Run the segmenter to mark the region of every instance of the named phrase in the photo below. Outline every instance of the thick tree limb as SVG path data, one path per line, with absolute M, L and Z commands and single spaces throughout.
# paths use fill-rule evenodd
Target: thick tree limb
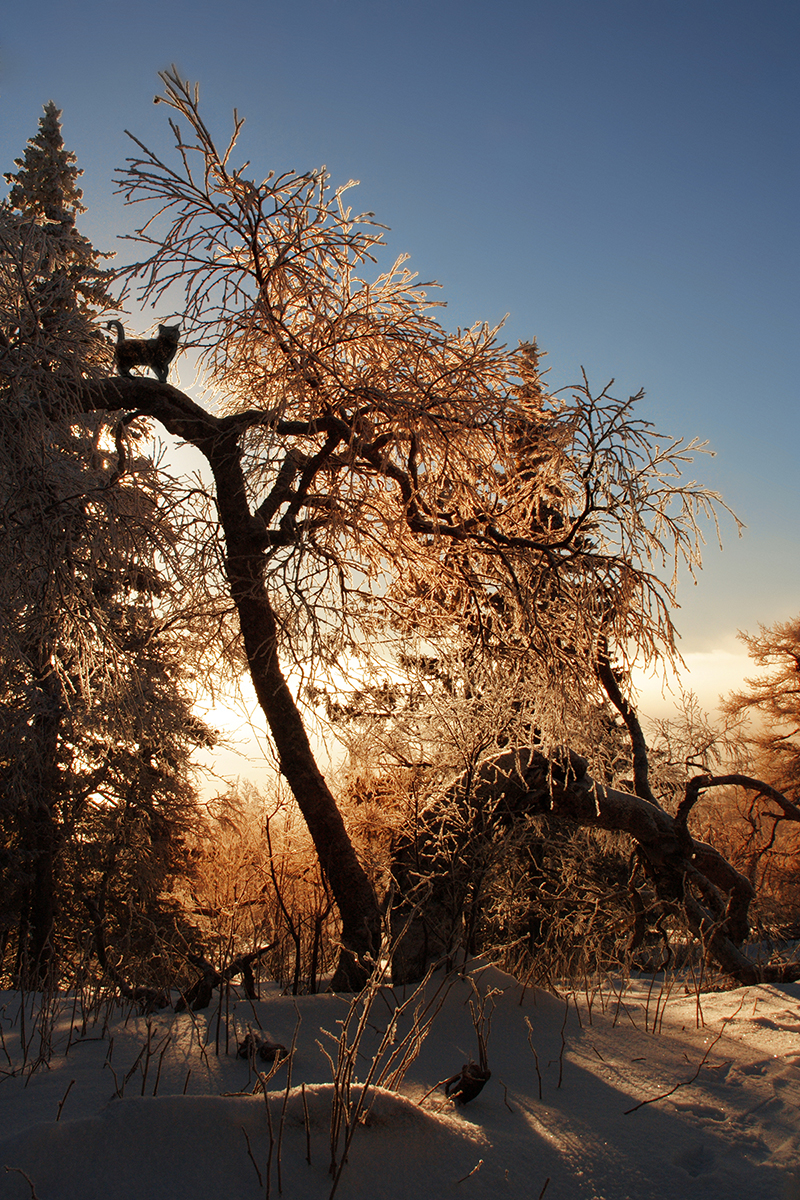
M 689 927 L 720 968 L 744 984 L 785 981 L 800 977 L 800 964 L 755 965 L 740 948 L 748 934 L 747 911 L 754 894 L 752 886 L 716 850 L 690 837 L 683 823 L 646 799 L 598 784 L 587 772 L 585 760 L 566 750 L 550 759 L 536 749 L 524 748 L 488 758 L 469 782 L 462 776 L 424 815 L 418 832 L 396 847 L 395 874 L 398 896 L 392 915 L 392 925 L 400 937 L 393 971 L 397 982 L 411 982 L 433 957 L 449 952 L 459 943 L 461 914 L 469 880 L 453 873 L 452 864 L 462 856 L 465 863 L 479 833 L 464 816 L 467 809 L 494 812 L 496 820 L 516 820 L 525 814 L 548 812 L 552 818 L 564 817 L 585 826 L 626 833 L 636 841 L 660 900 L 684 914 Z M 461 824 L 454 819 L 453 806 L 463 805 Z
M 757 792 L 775 802 L 781 809 L 785 819 L 795 822 L 800 822 L 800 808 L 787 799 L 781 792 L 763 781 L 738 773 L 718 776 L 704 775 L 695 777 L 686 784 L 685 796 L 676 813 L 676 821 L 685 828 L 692 808 L 699 798 L 701 791 L 718 786 L 737 786 Z
M 175 1011 L 179 1012 L 188 1009 L 199 1011 L 207 1007 L 211 1002 L 214 988 L 238 975 L 242 976 L 247 997 L 252 1000 L 257 1000 L 253 970 L 253 966 L 278 943 L 274 942 L 250 952 L 237 956 L 221 971 L 214 967 L 202 954 L 189 954 L 188 958 L 201 972 L 199 979 L 179 999 L 175 1005 Z

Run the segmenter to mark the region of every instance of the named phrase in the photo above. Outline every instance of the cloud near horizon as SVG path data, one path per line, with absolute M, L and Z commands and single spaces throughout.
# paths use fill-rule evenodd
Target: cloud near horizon
M 759 673 L 756 665 L 738 642 L 729 642 L 727 647 L 722 646 L 706 651 L 684 652 L 685 669 L 678 675 L 646 674 L 642 671 L 634 670 L 633 677 L 638 697 L 639 712 L 650 717 L 666 717 L 672 715 L 680 701 L 681 691 L 695 693 L 702 708 L 713 715 L 723 698 L 734 690 L 741 690 L 747 678 Z

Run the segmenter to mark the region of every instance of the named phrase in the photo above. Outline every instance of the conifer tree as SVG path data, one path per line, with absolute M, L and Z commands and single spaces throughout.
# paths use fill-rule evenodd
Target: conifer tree
M 82 207 L 75 156 L 64 147 L 57 107 L 50 102 L 14 173 L 5 174 L 11 190 L 0 208 L 0 707 L 0 771 L 4 909 L 0 915 L 0 957 L 15 977 L 41 982 L 58 969 L 59 942 L 75 925 L 75 905 L 63 905 L 64 892 L 91 892 L 106 908 L 127 909 L 117 878 L 125 878 L 128 892 L 151 903 L 167 870 L 164 847 L 178 836 L 194 805 L 189 759 L 192 746 L 209 739 L 180 688 L 179 656 L 162 635 L 157 606 L 168 604 L 175 532 L 160 509 L 166 484 L 124 423 L 109 425 L 105 414 L 81 414 L 74 405 L 75 383 L 109 374 L 112 352 L 97 323 L 114 304 L 101 256 L 76 227 Z
M 16 365 L 23 368 L 29 386 L 32 373 L 96 375 L 107 373 L 109 349 L 98 331 L 97 317 L 115 305 L 108 291 L 111 273 L 102 267 L 103 257 L 77 229 L 76 216 L 85 210 L 77 181 L 82 173 L 76 165 L 75 155 L 64 148 L 59 111 L 51 100 L 46 107 L 36 135 L 28 143 L 23 156 L 15 160 L 18 171 L 3 176 L 11 187 L 3 208 L 3 249 L 17 285 L 5 298 L 14 309 L 4 314 L 6 339 Z

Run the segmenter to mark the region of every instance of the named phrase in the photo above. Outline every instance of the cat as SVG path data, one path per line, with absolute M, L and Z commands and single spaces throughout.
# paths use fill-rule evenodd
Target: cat
M 179 342 L 180 326 L 169 326 L 159 325 L 158 336 L 152 339 L 130 339 L 125 337 L 124 327 L 120 321 L 115 320 L 106 322 L 107 329 L 117 328 L 117 342 L 115 348 L 116 365 L 120 375 L 130 377 L 131 367 L 146 367 L 152 369 L 161 383 L 166 383 L 170 363 L 177 351 Z

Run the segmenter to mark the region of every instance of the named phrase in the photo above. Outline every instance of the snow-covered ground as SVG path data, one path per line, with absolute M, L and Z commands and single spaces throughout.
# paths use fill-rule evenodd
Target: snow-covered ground
M 800 1197 L 800 985 L 754 987 L 697 996 L 680 983 L 635 979 L 617 996 L 612 988 L 568 1001 L 521 987 L 491 967 L 448 983 L 436 976 L 425 988 L 426 1012 L 414 1001 L 402 1017 L 394 1044 L 384 1043 L 380 1063 L 389 1072 L 415 1051 L 404 1039 L 416 1010 L 418 1026 L 433 1017 L 429 1033 L 397 1092 L 361 1088 L 402 991 L 383 988 L 374 996 L 356 1052 L 339 1054 L 337 1043 L 351 1001 L 338 995 L 291 998 L 272 992 L 255 1004 L 231 996 L 229 1009 L 192 1014 L 160 1011 L 149 1018 L 107 1006 L 84 1025 L 79 1002 L 64 996 L 37 1022 L 35 997 L 29 997 L 23 1014 L 19 993 L 0 993 L 0 1197 L 4 1200 L 109 1200 L 324 1200 L 331 1195 L 331 1116 L 344 1092 L 344 1069 L 352 1064 L 351 1090 L 352 1140 L 334 1192 L 342 1200 L 432 1200 L 441 1196 L 525 1200 L 777 1200 Z M 285 1061 L 268 1084 L 266 1101 L 252 1064 L 236 1056 L 236 1044 L 251 1029 L 294 1048 L 289 1082 Z M 456 1108 L 437 1085 L 478 1055 L 476 1023 L 486 1036 L 490 1081 L 470 1104 Z M 346 1030 L 348 1046 L 357 1037 L 356 1013 Z M 347 1134 L 345 1116 L 336 1159 Z

